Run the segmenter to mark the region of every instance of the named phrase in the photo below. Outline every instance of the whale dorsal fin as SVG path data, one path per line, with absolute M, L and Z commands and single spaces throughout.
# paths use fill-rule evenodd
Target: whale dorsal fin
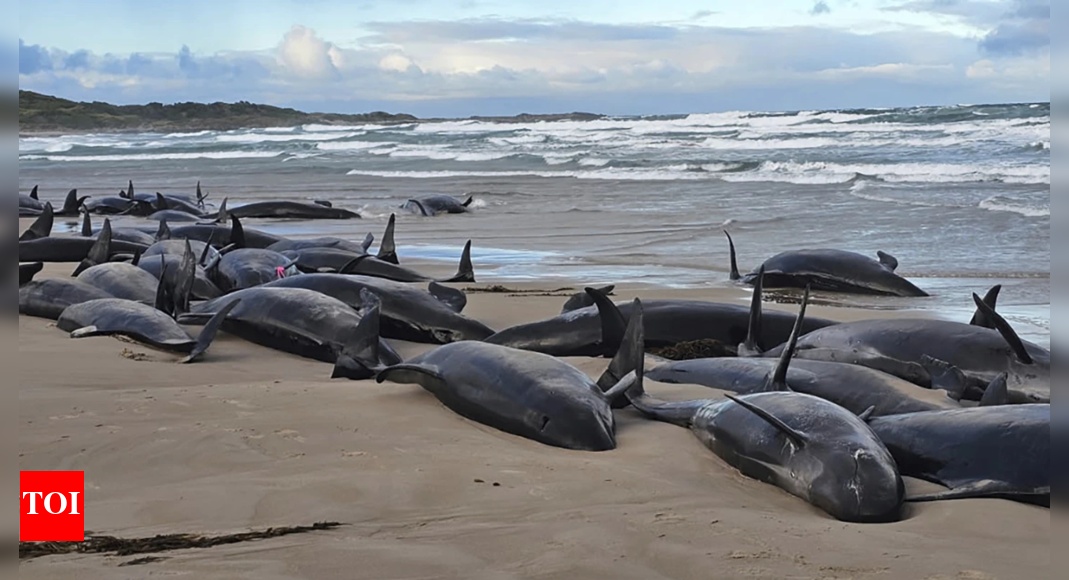
M 134 186 L 132 180 L 129 180 L 128 183 L 127 196 L 130 200 L 135 198 L 135 191 Z
M 471 206 L 474 201 L 474 197 L 472 196 L 468 196 L 468 198 L 462 203 L 463 207 L 467 208 Z
M 216 223 L 226 223 L 230 217 L 227 208 L 227 204 L 228 198 L 224 198 L 220 205 L 216 219 Z
M 39 201 L 38 192 L 38 186 L 35 185 L 31 191 L 29 195 L 29 197 L 35 200 Z
M 198 258 L 193 251 L 190 243 L 187 238 L 179 270 L 175 279 L 173 294 L 175 317 L 180 316 L 189 311 L 192 291 L 195 281 Z
M 382 239 L 377 256 L 378 259 L 395 264 L 399 264 L 399 260 L 396 252 L 395 235 L 396 214 L 391 214 Z
M 593 288 L 585 288 L 586 293 L 593 299 L 598 310 L 602 333 L 601 342 L 606 356 L 619 350 L 625 339 L 628 325 L 627 321 L 617 306 L 602 292 Z
M 78 197 L 78 189 L 71 189 L 68 193 L 62 210 L 64 214 L 70 215 L 78 212 L 78 210 L 81 204 Z
M 731 236 L 725 229 L 724 232 L 728 239 L 730 251 L 730 262 L 731 266 L 730 277 L 731 281 L 737 281 L 741 280 L 741 276 L 739 272 L 735 245 Z
M 162 211 L 171 209 L 169 203 L 164 196 L 160 193 L 156 191 L 156 208 L 158 211 Z
M 90 212 L 86 211 L 84 214 L 82 223 L 81 234 L 82 237 L 92 237 L 93 233 L 93 228 L 91 216 Z
M 764 351 L 760 344 L 760 338 L 762 334 L 763 312 L 762 300 L 765 266 L 762 264 L 755 281 L 751 305 L 747 337 L 744 343 L 738 347 L 738 356 L 743 357 L 753 357 L 761 355 Z
M 643 304 L 636 298 L 632 304 L 631 316 L 614 357 L 606 370 L 598 381 L 598 386 L 606 395 L 606 399 L 616 408 L 624 407 L 628 401 L 625 395 L 636 388 L 634 382 L 625 386 L 621 383 L 631 372 L 636 374 L 635 381 L 642 382 L 644 375 L 645 352 Z M 623 317 L 618 308 L 602 293 L 597 299 L 600 304 L 599 308 L 611 308 L 614 312 L 609 315 L 616 321 L 612 324 L 622 323 Z
M 110 220 L 105 219 L 103 227 L 95 242 L 88 252 L 87 256 L 79 265 L 72 275 L 76 277 L 84 271 L 94 266 L 108 262 L 111 256 L 112 229 Z
M 247 242 L 242 224 L 236 216 L 230 215 L 231 225 L 230 245 L 234 245 L 236 250 L 237 249 L 247 248 Z M 226 200 L 224 200 L 223 205 L 220 211 L 225 213 L 225 206 Z
M 462 252 L 457 274 L 452 278 L 444 281 L 447 282 L 458 282 L 475 283 L 476 281 L 471 256 L 471 251 L 472 241 L 468 240 Z
M 1009 404 L 1008 382 L 1008 373 L 1002 373 L 989 384 L 984 394 L 979 403 L 979 407 L 998 406 L 1003 406 Z
M 160 278 L 157 287 L 154 306 L 157 310 L 164 313 L 173 318 L 175 314 L 173 290 L 168 284 L 168 265 L 166 262 L 165 255 L 160 254 L 161 269 Z
M 996 310 L 998 298 L 1002 289 L 1002 285 L 996 285 L 989 290 L 982 301 L 989 306 L 991 310 Z M 970 322 L 971 325 L 992 329 L 996 329 L 993 322 L 978 309 Z
M 799 447 L 804 447 L 809 440 L 808 436 L 787 425 L 781 420 L 758 406 L 733 395 L 727 394 L 727 398 L 761 418 L 782 432 L 794 443 Z
M 881 264 L 889 268 L 892 272 L 898 269 L 899 264 L 898 260 L 894 256 L 878 250 L 877 255 Z
M 808 305 L 811 289 L 807 286 L 797 318 L 789 340 L 783 351 L 775 371 L 766 384 L 766 391 L 790 391 L 787 381 L 788 370 L 799 340 Z
M 1015 354 L 1020 362 L 1027 365 L 1034 364 L 1034 361 L 1028 352 L 1023 342 L 1011 326 L 1005 319 L 986 304 L 978 295 L 973 294 L 974 301 L 977 306 L 979 311 L 993 324 L 995 328 L 1003 337 Z
M 381 302 L 376 294 L 365 288 L 360 291 L 360 299 L 362 303 L 361 318 L 337 358 L 331 379 L 343 378 L 362 380 L 372 378 L 382 367 L 379 361 L 380 320 Z
M 20 236 L 19 241 L 30 241 L 49 237 L 53 228 L 54 222 L 54 211 L 50 203 L 46 203 L 41 214 L 34 222 L 27 231 Z
M 169 240 L 172 238 L 172 234 L 166 219 L 161 219 L 159 225 L 156 235 L 156 242 Z

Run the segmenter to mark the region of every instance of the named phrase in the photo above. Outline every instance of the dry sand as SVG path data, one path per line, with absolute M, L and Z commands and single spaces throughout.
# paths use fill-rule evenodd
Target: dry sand
M 18 318 L 19 470 L 85 470 L 87 529 L 128 538 L 170 533 L 226 534 L 247 530 L 335 521 L 347 524 L 336 530 L 209 549 L 156 554 L 165 560 L 140 566 L 118 567 L 136 557 L 56 556 L 21 562 L 21 578 L 123 579 L 144 577 L 363 579 L 375 580 L 536 578 L 543 579 L 900 579 L 1026 580 L 1050 577 L 1050 511 L 995 499 L 912 505 L 907 520 L 891 525 L 846 525 L 776 488 L 743 477 L 701 445 L 687 430 L 642 419 L 631 410 L 618 413 L 618 450 L 605 453 L 569 452 L 508 435 L 456 416 L 419 387 L 329 380 L 330 366 L 271 351 L 222 334 L 201 364 L 179 366 L 172 356 L 112 338 L 70 339 L 46 319 Z M 556 315 L 563 297 L 472 294 L 466 313 L 496 328 Z M 680 297 L 744 302 L 741 290 L 673 291 L 646 288 L 618 291 L 619 297 Z M 652 383 L 648 389 L 668 399 L 710 397 L 713 390 Z M 843 319 L 874 315 L 869 312 L 814 308 L 813 315 Z M 570 361 L 595 377 L 604 369 L 606 360 L 578 359 Z M 398 344 L 407 357 L 427 346 Z M 910 490 L 931 490 L 930 485 L 910 480 Z M 49 267 L 47 275 L 63 275 L 69 267 Z

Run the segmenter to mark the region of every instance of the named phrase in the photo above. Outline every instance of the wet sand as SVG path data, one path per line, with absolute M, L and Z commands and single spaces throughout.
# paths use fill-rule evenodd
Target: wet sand
M 112 338 L 70 339 L 47 319 L 18 318 L 18 469 L 86 471 L 86 527 L 93 532 L 129 538 L 175 533 L 215 535 L 325 521 L 345 523 L 340 529 L 216 548 L 151 554 L 164 560 L 137 566 L 119 566 L 142 556 L 67 555 L 21 562 L 21 578 L 123 579 L 156 576 L 268 580 L 278 578 L 399 580 L 539 578 L 696 579 L 1036 579 L 1050 576 L 1050 510 L 998 500 L 973 500 L 911 506 L 906 521 L 888 525 L 846 525 L 776 488 L 746 478 L 712 454 L 685 429 L 644 420 L 631 410 L 617 412 L 619 449 L 599 454 L 559 450 L 496 431 L 456 416 L 419 387 L 329 380 L 331 366 L 265 349 L 222 333 L 202 363 L 176 366 L 176 357 Z M 471 293 L 466 313 L 497 329 L 557 314 L 565 297 Z M 747 295 L 739 289 L 682 290 L 618 289 L 618 298 L 684 297 L 745 303 Z M 667 399 L 715 397 L 708 388 L 652 384 L 647 389 Z M 815 307 L 811 313 L 840 320 L 905 314 Z M 596 378 L 608 363 L 601 359 L 569 360 Z M 430 347 L 395 343 L 406 357 Z M 66 276 L 69 266 L 50 266 L 44 275 Z M 911 491 L 933 489 L 929 484 L 909 481 Z M 527 289 L 556 290 L 555 284 L 530 284 Z

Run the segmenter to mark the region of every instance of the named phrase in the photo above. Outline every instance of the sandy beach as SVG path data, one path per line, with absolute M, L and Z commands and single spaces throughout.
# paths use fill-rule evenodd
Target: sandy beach
M 973 500 L 909 506 L 906 519 L 891 525 L 846 525 L 776 488 L 748 479 L 713 455 L 688 430 L 643 419 L 631 410 L 617 412 L 619 449 L 605 453 L 569 452 L 508 435 L 459 417 L 418 387 L 330 380 L 330 366 L 262 348 L 223 333 L 201 363 L 182 366 L 173 356 L 115 338 L 70 339 L 48 320 L 18 317 L 18 462 L 20 470 L 77 470 L 86 472 L 86 529 L 129 539 L 177 532 L 213 535 L 330 521 L 344 524 L 338 529 L 215 548 L 150 554 L 160 561 L 123 567 L 137 556 L 61 555 L 21 561 L 21 578 L 131 579 L 144 577 L 361 579 L 376 580 L 537 578 L 542 579 L 825 579 L 1022 580 L 1049 577 L 1050 510 L 999 500 Z M 566 298 L 529 293 L 469 293 L 468 315 L 498 329 L 555 315 Z M 684 290 L 618 288 L 618 299 L 681 297 L 742 303 L 748 296 L 740 289 Z M 667 400 L 718 396 L 709 389 L 651 383 L 646 388 Z M 814 307 L 811 314 L 843 320 L 905 313 Z M 595 378 L 606 368 L 606 359 L 569 359 Z M 430 347 L 391 341 L 405 357 Z M 65 276 L 69 265 L 49 265 L 43 276 Z M 551 291 L 561 285 L 532 283 L 521 289 Z M 932 490 L 929 484 L 908 480 L 909 491 Z

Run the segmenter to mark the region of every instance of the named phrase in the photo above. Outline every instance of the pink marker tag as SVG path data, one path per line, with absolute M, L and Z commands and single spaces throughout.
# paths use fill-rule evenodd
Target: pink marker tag
M 276 268 L 276 273 L 278 278 L 281 279 L 285 278 L 286 276 L 285 268 L 280 266 Z

